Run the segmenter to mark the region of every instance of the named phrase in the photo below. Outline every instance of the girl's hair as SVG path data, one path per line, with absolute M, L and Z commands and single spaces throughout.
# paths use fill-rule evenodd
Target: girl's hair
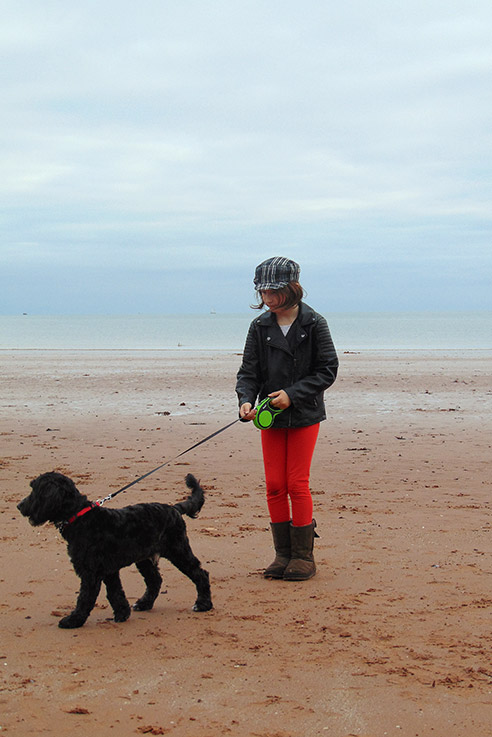
M 295 281 L 287 283 L 287 285 L 274 291 L 280 296 L 279 306 L 285 309 L 289 309 L 299 304 L 305 294 L 304 290 L 300 283 Z M 257 299 L 258 303 L 256 305 L 252 305 L 252 308 L 260 310 L 265 306 L 262 296 L 261 291 L 257 291 Z

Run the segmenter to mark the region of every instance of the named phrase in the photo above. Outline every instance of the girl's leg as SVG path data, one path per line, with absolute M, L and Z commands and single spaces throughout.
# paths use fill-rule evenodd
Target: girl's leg
M 290 518 L 290 509 L 287 491 L 287 449 L 288 431 L 284 429 L 269 429 L 261 431 L 261 435 L 267 496 L 267 503 L 272 523 L 288 522 Z
M 309 482 L 311 463 L 319 431 L 319 424 L 301 428 L 288 429 L 287 444 L 286 472 L 287 478 L 287 491 L 292 507 L 292 525 L 298 527 L 311 525 L 313 517 L 313 505 Z

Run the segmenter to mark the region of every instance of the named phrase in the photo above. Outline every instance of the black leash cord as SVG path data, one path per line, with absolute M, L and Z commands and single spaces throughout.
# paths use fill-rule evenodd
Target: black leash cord
M 161 464 L 155 468 L 131 482 L 122 488 L 106 497 L 98 502 L 100 506 L 106 501 L 110 500 L 115 496 L 125 491 L 129 488 L 136 484 L 183 455 L 187 453 L 208 441 L 238 422 L 239 418 L 221 428 L 183 451 L 173 458 Z

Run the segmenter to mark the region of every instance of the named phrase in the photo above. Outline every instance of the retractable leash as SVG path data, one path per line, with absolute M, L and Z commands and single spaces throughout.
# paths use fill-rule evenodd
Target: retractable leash
M 228 429 L 242 419 L 238 418 L 230 423 L 211 434 L 180 453 L 176 456 L 164 462 L 150 471 L 124 486 L 117 491 L 101 499 L 97 500 L 96 504 L 100 506 L 131 487 L 185 454 L 196 448 Z M 270 403 L 270 398 L 267 397 L 258 404 L 257 408 L 257 412 L 253 421 L 254 425 L 259 429 L 268 429 L 273 423 L 277 415 L 284 410 L 274 408 Z
M 224 431 L 239 421 L 239 418 L 221 428 L 193 445 L 180 453 L 176 456 L 166 461 L 150 471 L 129 483 L 117 491 L 101 499 L 96 502 L 98 506 L 102 506 L 106 502 L 111 500 L 112 498 L 128 489 L 178 458 L 196 448 Z

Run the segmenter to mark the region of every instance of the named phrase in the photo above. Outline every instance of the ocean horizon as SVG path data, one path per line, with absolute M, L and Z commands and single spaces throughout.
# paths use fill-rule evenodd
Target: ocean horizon
M 242 351 L 248 327 L 256 314 L 252 312 L 239 314 L 149 315 L 0 315 L 0 350 L 161 350 L 174 349 Z M 325 313 L 336 348 L 340 351 L 361 350 L 492 349 L 492 311 L 470 312 L 383 312 Z

